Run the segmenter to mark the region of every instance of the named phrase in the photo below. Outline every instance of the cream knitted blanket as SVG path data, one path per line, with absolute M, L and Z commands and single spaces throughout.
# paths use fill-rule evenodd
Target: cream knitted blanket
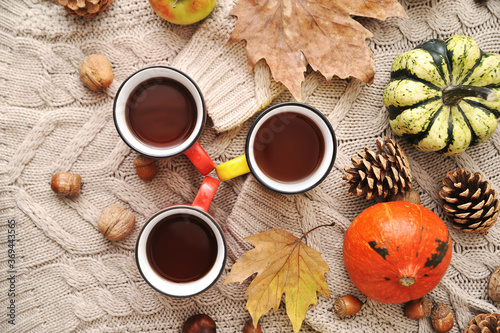
M 339 147 L 335 165 L 328 178 L 317 188 L 301 195 L 282 196 L 266 190 L 250 175 L 222 183 L 209 210 L 223 227 L 228 243 L 229 256 L 226 270 L 217 284 L 207 292 L 192 298 L 176 299 L 161 295 L 143 281 L 135 264 L 134 247 L 140 228 L 155 211 L 171 204 L 192 201 L 203 178 L 184 156 L 158 161 L 159 173 L 152 182 L 142 182 L 137 176 L 131 161 L 138 155 L 120 140 L 112 120 L 112 99 L 124 79 L 138 69 L 155 64 L 169 65 L 185 71 L 197 81 L 205 97 L 210 118 L 200 141 L 217 165 L 243 153 L 245 137 L 254 115 L 270 104 L 291 100 L 290 94 L 272 79 L 265 65 L 260 63 L 252 73 L 248 73 L 244 43 L 225 44 L 236 21 L 229 14 L 237 0 L 219 0 L 215 10 L 204 22 L 190 26 L 174 26 L 160 19 L 145 0 L 117 0 L 101 14 L 89 21 L 68 16 L 61 6 L 49 0 L 0 1 L 0 332 L 179 332 L 183 321 L 192 314 L 203 312 L 217 320 L 218 332 L 240 332 L 249 315 L 245 309 L 247 283 L 221 285 L 229 268 L 250 246 L 243 238 L 275 226 L 299 235 L 315 226 L 334 221 L 337 226 L 308 235 L 306 243 L 321 252 L 332 270 L 326 276 L 333 299 L 319 296 L 318 305 L 308 310 L 301 332 L 433 332 L 428 320 L 413 321 L 403 316 L 403 305 L 379 303 L 368 299 L 353 286 L 343 266 L 342 247 L 344 231 L 355 216 L 372 203 L 348 196 L 341 179 L 343 167 L 350 165 L 350 158 L 367 146 L 374 148 L 376 138 L 393 135 L 388 125 L 388 117 L 382 107 L 382 92 L 389 80 L 390 66 L 395 56 L 430 38 L 442 38 L 459 33 L 473 37 L 484 51 L 500 53 L 500 0 L 488 0 L 482 4 L 472 0 L 401 0 L 410 19 L 361 20 L 375 35 L 368 43 L 374 53 L 376 77 L 370 87 L 355 80 L 334 80 L 328 84 L 319 73 L 308 72 L 303 88 L 304 101 L 320 110 L 328 117 L 336 131 Z M 430 293 L 430 298 L 451 305 L 455 319 L 454 332 L 461 332 L 474 315 L 481 312 L 499 312 L 500 304 L 491 302 L 485 293 L 488 278 L 494 268 L 500 265 L 500 222 L 485 235 L 469 235 L 456 231 L 447 222 L 454 242 L 452 262 L 442 282 Z M 423 204 L 445 219 L 438 195 L 441 180 L 446 172 L 464 166 L 470 171 L 480 171 L 496 190 L 500 190 L 500 133 L 498 129 L 489 141 L 454 158 L 422 153 L 400 141 L 409 157 L 415 180 L 415 187 L 421 194 Z M 119 242 L 108 242 L 97 230 L 97 220 L 103 208 L 114 202 L 123 203 L 134 212 L 138 220 L 131 235 Z M 111 61 L 115 76 L 113 84 L 102 93 L 91 92 L 80 82 L 76 68 L 91 53 L 103 54 Z M 62 171 L 79 173 L 86 184 L 75 200 L 54 195 L 48 184 L 52 175 Z M 361 312 L 352 318 L 341 320 L 331 312 L 334 298 L 346 294 L 358 295 L 365 303 Z M 283 304 L 279 309 L 264 316 L 261 321 L 264 332 L 292 332 Z M 8 236 L 12 229 L 16 233 L 15 255 L 10 258 Z

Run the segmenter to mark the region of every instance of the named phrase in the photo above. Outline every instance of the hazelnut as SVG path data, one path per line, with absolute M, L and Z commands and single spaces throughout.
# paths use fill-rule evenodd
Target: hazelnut
M 431 311 L 431 320 L 434 330 L 440 333 L 450 331 L 454 325 L 454 319 L 450 308 L 447 304 L 435 303 Z
M 432 305 L 432 303 L 428 300 L 426 298 L 422 297 L 422 298 L 415 300 L 409 301 L 411 302 L 406 303 L 404 310 L 405 315 L 411 319 L 419 319 L 425 317 L 429 317 L 431 313 Z
M 341 318 L 351 315 L 355 314 L 360 311 L 362 304 L 360 300 L 356 296 L 347 295 L 346 296 L 338 297 L 335 302 L 333 307 L 333 311 Z
M 90 89 L 94 91 L 100 91 L 110 86 L 113 81 L 113 73 L 111 65 L 105 56 L 97 54 L 92 54 L 84 60 L 78 69 L 81 81 Z
M 112 241 L 117 241 L 122 239 L 128 235 L 132 230 L 134 226 L 135 222 L 135 217 L 133 213 L 124 206 L 120 204 L 116 203 L 108 206 L 103 210 L 98 221 L 98 230 L 107 238 Z
M 188 318 L 185 322 L 182 328 L 182 333 L 209 333 L 216 332 L 216 323 L 212 318 L 207 315 L 203 314 L 197 314 Z
M 82 184 L 81 180 L 81 176 L 78 174 L 73 174 L 65 172 L 61 173 L 57 173 L 52 176 L 51 184 L 51 188 L 56 194 L 63 195 L 68 195 L 72 197 L 76 196 L 79 192 Z
M 396 193 L 398 194 L 392 195 L 390 196 L 389 201 L 405 201 L 416 204 L 420 205 L 421 201 L 419 193 L 415 190 L 413 189 L 409 189 L 411 190 L 406 190 L 404 193 L 400 192 Z
M 134 159 L 133 163 L 136 168 L 136 171 L 139 178 L 146 181 L 152 180 L 156 175 L 157 173 L 157 168 L 154 159 L 144 156 L 139 156 Z
M 254 320 L 251 319 L 247 320 L 243 328 L 243 333 L 262 333 L 262 331 L 260 323 L 257 323 L 257 328 L 254 327 L 253 321 Z
M 490 276 L 487 289 L 488 289 L 488 295 L 490 299 L 496 302 L 500 302 L 500 266 L 493 271 L 493 272 Z

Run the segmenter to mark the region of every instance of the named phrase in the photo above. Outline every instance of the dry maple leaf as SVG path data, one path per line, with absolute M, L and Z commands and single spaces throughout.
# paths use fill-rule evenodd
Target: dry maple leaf
M 329 271 L 328 264 L 321 258 L 321 253 L 304 244 L 300 239 L 289 233 L 280 229 L 275 228 L 269 231 L 262 232 L 244 239 L 256 247 L 252 250 L 245 252 L 245 256 L 237 260 L 223 283 L 242 282 L 255 273 L 258 273 L 248 287 L 245 294 L 248 298 L 246 307 L 253 319 L 255 328 L 259 319 L 271 309 L 275 311 L 279 308 L 283 293 L 285 293 L 286 312 L 291 321 L 295 332 L 299 331 L 309 305 L 317 305 L 317 291 L 330 298 L 324 274 Z
M 361 16 L 384 20 L 390 16 L 408 17 L 398 0 L 240 0 L 230 14 L 239 18 L 228 42 L 246 40 L 247 54 L 250 72 L 259 60 L 265 59 L 275 80 L 283 83 L 298 101 L 301 96 L 301 85 L 306 67 L 301 57 L 301 52 L 314 70 L 318 70 L 329 80 L 335 75 L 343 79 L 352 76 L 366 83 L 372 83 L 374 76 L 372 54 L 365 40 L 374 35 L 350 16 Z

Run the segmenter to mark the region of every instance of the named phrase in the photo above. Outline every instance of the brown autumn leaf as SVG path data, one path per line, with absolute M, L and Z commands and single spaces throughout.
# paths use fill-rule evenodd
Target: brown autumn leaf
M 335 75 L 341 78 L 354 77 L 366 83 L 372 83 L 374 76 L 372 53 L 365 40 L 373 34 L 351 17 L 354 16 L 367 17 L 383 20 L 391 16 L 408 17 L 397 0 L 249 0 L 239 0 L 231 14 L 237 17 L 237 22 L 229 40 L 230 43 L 245 40 L 249 67 L 250 72 L 259 60 L 265 59 L 275 80 L 283 83 L 298 101 L 301 96 L 301 85 L 306 67 L 301 57 L 301 52 L 314 70 L 320 71 L 329 80 Z
M 327 264 L 321 257 L 321 253 L 309 247 L 298 238 L 291 234 L 276 228 L 244 238 L 256 247 L 252 250 L 245 252 L 245 256 L 237 260 L 223 283 L 242 282 L 255 273 L 257 274 L 246 290 L 247 302 L 246 308 L 252 317 L 255 328 L 259 319 L 271 309 L 275 311 L 279 308 L 283 293 L 285 293 L 286 312 L 291 321 L 295 332 L 299 331 L 309 305 L 317 305 L 317 291 L 330 298 L 330 295 L 324 274 L 330 270 Z

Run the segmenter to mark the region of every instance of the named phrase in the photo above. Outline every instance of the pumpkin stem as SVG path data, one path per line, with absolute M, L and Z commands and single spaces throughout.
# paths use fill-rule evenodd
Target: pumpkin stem
M 474 97 L 484 99 L 488 101 L 492 101 L 496 98 L 496 94 L 494 90 L 490 88 L 484 87 L 473 86 L 465 85 L 455 85 L 451 84 L 446 87 L 442 90 L 442 100 L 444 105 L 451 106 L 457 105 L 464 97 Z
M 406 287 L 408 287 L 412 286 L 415 282 L 415 278 L 413 277 L 401 277 L 399 280 L 400 284 Z

